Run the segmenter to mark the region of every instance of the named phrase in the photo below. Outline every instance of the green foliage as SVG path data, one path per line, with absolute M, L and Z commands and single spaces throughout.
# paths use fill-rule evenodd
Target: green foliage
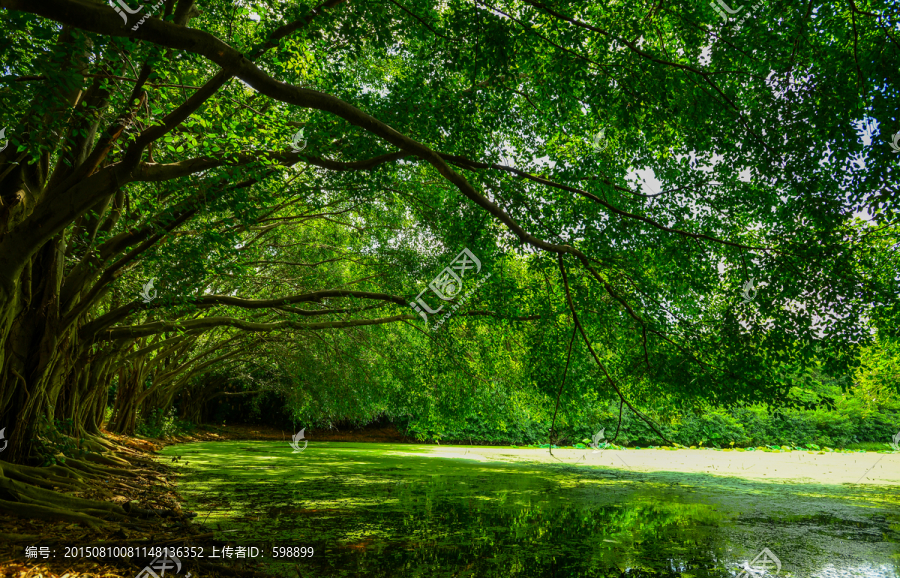
M 48 231 L 35 202 L 16 205 L 6 244 L 11 264 L 23 237 L 31 260 L 50 236 L 63 253 L 60 287 L 83 298 L 69 327 L 90 326 L 98 354 L 154 368 L 154 403 L 170 403 L 186 372 L 233 372 L 246 390 L 277 391 L 293 419 L 305 424 L 364 423 L 381 415 L 403 420 L 416 438 L 559 444 L 582 441 L 619 419 L 617 389 L 681 443 L 846 443 L 879 437 L 892 418 L 883 402 L 898 385 L 896 242 L 898 232 L 886 137 L 895 118 L 896 75 L 882 67 L 898 59 L 869 10 L 855 11 L 852 43 L 843 8 L 821 2 L 805 11 L 774 3 L 740 26 L 702 33 L 717 18 L 704 3 L 652 13 L 600 3 L 557 2 L 553 11 L 522 5 L 512 18 L 472 3 L 422 1 L 406 7 L 394 2 L 368 4 L 363 18 L 346 2 L 314 14 L 299 2 L 263 2 L 233 10 L 229 3 L 211 2 L 189 24 L 253 60 L 257 91 L 235 78 L 185 104 L 185 86 L 201 86 L 224 65 L 170 41 L 178 35 L 144 27 L 140 43 L 82 29 L 61 43 L 57 11 L 13 10 L 3 25 L 9 87 L 0 92 L 0 118 L 23 157 L 11 164 L 8 183 L 70 173 L 60 167 L 105 150 L 102 164 L 73 171 L 72 192 L 37 182 L 35 190 L 79 196 Z M 476 254 L 491 278 L 438 333 L 424 327 L 408 305 L 464 246 Z M 159 438 L 180 431 L 167 405 L 145 415 L 137 431 Z M 110 142 L 85 140 L 134 110 L 130 87 L 147 93 L 139 115 Z M 654 432 L 626 409 L 617 442 L 656 443 Z M 874 119 L 882 127 L 869 146 L 847 135 L 849 128 Z M 302 154 L 289 153 L 288 141 L 300 126 L 309 141 Z M 136 292 L 155 278 L 160 296 L 142 305 Z M 754 278 L 760 291 L 751 303 L 741 303 L 740 288 Z M 603 127 L 611 146 L 593 152 L 589 139 Z M 660 182 L 658 194 L 637 183 L 637 170 Z M 500 170 L 501 148 L 509 149 L 516 171 Z M 148 72 L 137 87 L 128 79 L 138 61 Z M 127 43 L 128 66 L 102 68 L 121 54 Z M 70 108 L 62 94 L 93 95 Z M 281 97 L 284 86 L 314 86 L 316 97 L 298 88 Z M 201 379 L 196 396 L 216 394 Z M 46 343 L 76 343 L 67 336 L 52 336 Z M 840 398 L 853 386 L 869 394 Z M 577 313 L 585 338 L 571 331 Z M 870 353 L 875 328 L 880 352 Z
M 704 406 L 689 412 L 659 404 L 651 415 L 667 438 L 682 446 L 730 447 L 774 446 L 803 447 L 817 450 L 821 447 L 845 447 L 868 443 L 886 445 L 900 426 L 900 399 L 884 391 L 881 400 L 869 398 L 872 390 L 864 385 L 855 385 L 843 391 L 843 380 L 832 378 L 815 365 L 807 370 L 792 372 L 791 394 L 794 404 L 784 407 L 756 404 L 728 408 Z M 419 438 L 487 444 L 546 444 L 550 421 L 547 417 L 526 420 L 519 424 L 506 415 L 503 422 L 510 421 L 515 425 L 499 427 L 486 418 L 470 415 L 463 426 L 444 430 L 425 431 L 411 426 L 408 431 Z M 561 427 L 558 419 L 559 440 L 567 445 L 589 445 L 591 436 L 604 426 L 606 442 L 615 435 L 619 412 L 618 404 L 610 404 L 604 407 L 592 406 Z M 645 422 L 626 409 L 622 414 L 622 423 L 617 440 L 618 444 L 647 447 L 662 445 L 661 440 Z
M 708 409 L 700 416 L 689 413 L 670 423 L 661 423 L 660 430 L 671 440 L 684 446 L 737 447 L 780 445 L 818 449 L 822 446 L 845 447 L 868 442 L 888 442 L 900 423 L 900 411 L 883 410 L 875 415 L 860 411 L 858 400 L 852 400 L 835 410 L 815 410 L 793 409 L 776 411 L 761 405 L 729 410 L 721 408 Z M 411 429 L 406 432 L 424 440 L 440 440 L 446 443 L 470 443 L 494 445 L 514 444 L 518 445 L 537 444 L 545 448 L 549 424 L 542 428 L 533 423 L 527 431 L 519 428 L 501 429 L 486 423 L 473 423 L 471 427 L 443 432 L 424 432 Z M 660 439 L 645 423 L 624 412 L 617 444 L 646 447 L 663 445 Z M 607 427 L 606 436 L 609 440 L 615 431 L 619 408 L 615 407 L 599 415 Z M 568 440 L 581 439 L 573 445 L 583 449 L 591 440 L 578 438 L 585 428 L 568 428 L 560 431 L 560 439 Z
M 863 398 L 868 402 L 878 403 L 887 399 L 900 396 L 900 339 L 891 337 L 886 331 L 879 333 L 877 342 L 869 345 L 861 350 L 859 367 L 856 371 L 856 377 L 860 390 L 864 393 Z
M 41 462 L 43 466 L 47 466 L 65 463 L 65 457 L 77 458 L 89 452 L 89 450 L 81 448 L 80 444 L 84 442 L 84 438 L 74 439 L 74 423 L 72 419 L 56 420 L 51 421 L 44 416 L 39 424 L 33 445 L 33 452 Z
M 152 438 L 161 439 L 181 435 L 188 435 L 193 432 L 196 425 L 189 421 L 176 418 L 175 413 L 176 411 L 174 407 L 170 407 L 167 413 L 164 409 L 154 409 L 146 418 L 140 419 L 136 428 L 136 433 L 143 436 Z

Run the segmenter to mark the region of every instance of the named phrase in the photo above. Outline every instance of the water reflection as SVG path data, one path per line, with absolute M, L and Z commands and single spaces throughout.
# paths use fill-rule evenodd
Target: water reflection
M 455 576 L 569 577 L 642 576 L 693 578 L 759 576 L 760 552 L 767 547 L 782 566 L 779 576 L 831 578 L 849 576 L 899 578 L 900 491 L 890 487 L 839 487 L 811 484 L 776 484 L 723 479 L 703 474 L 640 474 L 604 468 L 543 464 L 511 464 L 432 457 L 381 444 L 311 444 L 300 460 L 281 444 L 265 442 L 228 442 L 169 446 L 165 454 L 190 456 L 191 465 L 181 480 L 180 491 L 213 529 L 238 531 L 223 534 L 236 544 L 272 540 L 299 546 L 315 546 L 315 557 L 298 563 L 302 577 Z M 270 570 L 297 576 L 297 564 L 271 564 Z

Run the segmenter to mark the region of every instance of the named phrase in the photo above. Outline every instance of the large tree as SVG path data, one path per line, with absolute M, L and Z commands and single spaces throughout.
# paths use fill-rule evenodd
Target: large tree
M 545 324 L 533 350 L 555 358 L 544 381 L 555 388 L 573 339 L 594 369 L 594 383 L 639 413 L 638 396 L 663 393 L 727 403 L 747 399 L 783 399 L 788 386 L 777 379 L 779 366 L 825 350 L 837 361 L 843 348 L 869 340 L 872 321 L 891 325 L 897 270 L 872 247 L 896 240 L 894 160 L 886 135 L 900 128 L 895 112 L 898 51 L 897 8 L 882 2 L 745 3 L 730 21 L 708 4 L 501 1 L 496 3 L 428 0 L 243 2 L 176 0 L 131 7 L 122 0 L 1 0 L 4 73 L 0 116 L 9 144 L 0 154 L 0 422 L 11 440 L 3 459 L 24 464 L 33 454 L 40 420 L 71 419 L 82 438 L 97 433 L 113 378 L 119 393 L 112 427 L 132 432 L 137 407 L 151 399 L 166 404 L 197 375 L 282 350 L 272 344 L 312 341 L 310 334 L 396 323 L 421 323 L 409 303 L 465 247 L 493 277 L 454 319 L 525 320 Z

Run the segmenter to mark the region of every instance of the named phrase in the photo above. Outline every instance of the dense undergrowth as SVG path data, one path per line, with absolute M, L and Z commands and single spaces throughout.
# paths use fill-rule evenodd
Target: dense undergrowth
M 887 448 L 900 423 L 900 411 L 896 408 L 883 408 L 875 412 L 865 412 L 855 408 L 775 411 L 762 405 L 734 409 L 712 408 L 699 415 L 687 414 L 669 423 L 659 423 L 660 430 L 670 440 L 683 446 L 740 447 L 779 445 L 797 446 L 810 445 L 840 448 L 868 442 Z M 509 445 L 547 444 L 549 423 L 530 422 L 503 429 L 470 418 L 471 426 L 440 433 L 416 430 L 415 426 L 408 427 L 407 434 L 429 441 Z M 555 444 L 571 445 L 592 437 L 603 427 L 606 441 L 614 438 L 618 419 L 618 407 L 611 406 L 598 413 L 598 426 L 561 428 Z M 661 440 L 645 423 L 627 412 L 623 412 L 621 428 L 615 444 L 625 446 L 642 446 L 661 445 Z
M 158 409 L 152 412 L 145 418 L 139 420 L 136 431 L 139 435 L 152 438 L 163 438 L 180 435 L 189 435 L 196 429 L 196 425 L 189 420 L 176 418 L 176 407 L 171 407 L 168 412 Z
M 848 396 L 832 409 L 774 409 L 759 405 L 731 409 L 713 408 L 705 410 L 699 415 L 687 413 L 668 422 L 659 422 L 659 428 L 668 439 L 682 446 L 733 447 L 787 446 L 791 447 L 812 446 L 840 448 L 865 446 L 871 450 L 890 449 L 890 443 L 900 424 L 900 404 L 895 403 L 870 409 L 853 396 Z M 465 443 L 488 445 L 547 445 L 549 424 L 532 420 L 505 427 L 494 425 L 470 416 L 467 427 L 438 432 L 417 429 L 415 422 L 409 419 L 396 420 L 396 425 L 404 434 L 426 442 Z M 643 422 L 625 410 L 617 438 L 618 406 L 610 405 L 596 413 L 597 426 L 559 428 L 554 445 L 573 445 L 582 443 L 604 428 L 605 441 L 628 447 L 661 446 L 661 439 Z M 137 430 L 139 435 L 155 438 L 192 434 L 196 427 L 191 421 L 175 418 L 174 411 L 166 413 L 156 412 L 140 423 Z M 229 415 L 229 421 L 241 422 L 240 415 Z
M 392 396 L 372 385 L 355 388 L 355 404 L 336 404 L 332 398 L 318 395 L 314 379 L 305 381 L 298 397 L 296 388 L 270 386 L 278 380 L 258 378 L 244 383 L 239 376 L 219 375 L 205 378 L 228 383 L 228 392 L 209 404 L 202 418 L 191 420 L 180 404 L 152 412 L 138 421 L 138 434 L 158 438 L 190 433 L 195 423 L 259 423 L 296 431 L 305 427 L 309 433 L 340 427 L 361 428 L 378 421 L 382 426 L 392 422 L 406 436 L 425 442 L 501 445 L 575 445 L 604 430 L 603 441 L 633 448 L 666 445 L 647 423 L 625 407 L 620 416 L 620 405 L 603 390 L 581 388 L 579 393 L 564 391 L 564 401 L 554 423 L 554 397 L 534 387 L 516 385 L 514 379 L 496 380 L 485 386 L 464 384 L 458 388 L 466 394 L 453 397 L 438 388 L 409 402 L 409 394 Z M 787 404 L 750 403 L 728 407 L 699 402 L 690 405 L 672 396 L 642 399 L 640 407 L 669 442 L 685 446 L 727 447 L 807 446 L 887 450 L 900 428 L 900 394 L 896 388 L 900 369 L 900 349 L 894 340 L 884 340 L 858 351 L 855 371 L 834 376 L 820 364 L 785 369 L 781 377 L 790 387 Z M 261 391 L 252 395 L 236 395 L 243 389 Z
M 790 385 L 789 404 L 780 406 L 759 403 L 728 407 L 700 404 L 689 406 L 673 403 L 671 399 L 645 400 L 642 409 L 669 441 L 685 446 L 742 447 L 781 445 L 794 447 L 810 445 L 841 448 L 851 446 L 882 450 L 887 449 L 900 428 L 900 348 L 893 339 L 860 349 L 855 370 L 851 373 L 835 376 L 828 373 L 822 363 L 785 370 L 783 380 Z M 552 409 L 536 408 L 533 402 L 517 400 L 502 404 L 500 409 L 475 406 L 455 427 L 441 428 L 439 421 L 427 416 L 412 417 L 404 424 L 408 434 L 422 440 L 487 444 L 547 444 L 572 445 L 592 437 L 603 429 L 606 440 L 624 446 L 643 446 L 662 445 L 662 441 L 649 425 L 626 408 L 620 413 L 620 405 L 598 395 L 585 397 L 572 409 L 561 411 L 555 422 L 554 435 L 551 441 Z
M 871 383 L 861 381 L 844 391 L 837 380 L 824 379 L 820 378 L 794 388 L 791 395 L 798 403 L 798 407 L 771 407 L 765 404 L 754 404 L 741 407 L 694 407 L 683 410 L 657 406 L 657 410 L 648 413 L 668 440 L 684 446 L 745 447 L 779 445 L 795 446 L 814 445 L 840 448 L 869 443 L 880 449 L 889 449 L 893 437 L 900 428 L 900 399 L 892 390 L 873 388 Z M 618 404 L 601 402 L 589 406 L 580 414 L 566 416 L 556 422 L 554 444 L 571 445 L 593 436 L 603 428 L 606 440 L 625 446 L 642 446 L 661 445 L 662 441 L 645 422 L 626 409 L 620 415 Z M 475 414 L 468 415 L 464 426 L 440 431 L 421 427 L 423 421 L 409 420 L 406 433 L 423 440 L 450 441 L 486 444 L 545 444 L 549 442 L 551 419 L 530 419 L 520 413 L 518 420 L 511 416 L 506 427 L 499 427 Z

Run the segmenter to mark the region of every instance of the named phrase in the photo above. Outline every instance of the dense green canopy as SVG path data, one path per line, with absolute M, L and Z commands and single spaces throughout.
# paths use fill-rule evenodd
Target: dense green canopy
M 713 3 L 530 1 L 329 0 L 317 6 L 299 1 L 166 0 L 155 5 L 111 0 L 2 0 L 0 118 L 9 145 L 0 154 L 0 425 L 8 426 L 11 460 L 27 460 L 41 420 L 69 420 L 80 436 L 98 432 L 111 382 L 117 388 L 112 428 L 133 432 L 137 412 L 169 407 L 176 396 L 200 400 L 219 391 L 218 375 L 242 375 L 264 390 L 284 383 L 301 419 L 343 419 L 411 409 L 447 416 L 474 406 L 486 412 L 558 399 L 560 414 L 596 398 L 620 402 L 638 414 L 661 399 L 720 404 L 788 398 L 787 370 L 819 358 L 845 370 L 862 344 L 896 338 L 898 258 L 896 163 L 898 48 L 897 6 L 875 1 L 742 4 L 727 21 Z M 448 267 L 463 278 L 461 286 L 434 284 Z M 452 267 L 461 254 L 481 268 Z M 442 313 L 423 316 L 421 301 Z

